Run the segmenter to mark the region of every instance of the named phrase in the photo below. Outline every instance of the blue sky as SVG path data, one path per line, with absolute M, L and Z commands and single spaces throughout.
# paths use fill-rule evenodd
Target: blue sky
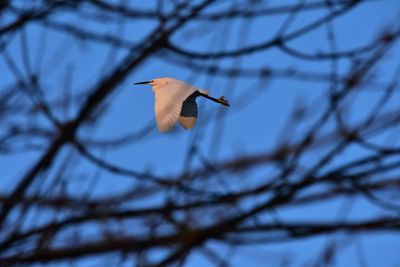
M 218 162 L 240 156 L 268 151 L 286 139 L 295 140 L 312 120 L 297 129 L 284 130 L 287 117 L 294 108 L 303 105 L 317 108 L 311 111 L 318 115 L 328 103 L 321 100 L 329 88 L 327 83 L 292 79 L 278 79 L 271 81 L 259 79 L 230 79 L 223 76 L 211 77 L 197 71 L 169 62 L 161 53 L 149 58 L 122 83 L 111 97 L 105 114 L 95 126 L 82 128 L 78 135 L 83 139 L 107 140 L 146 129 L 151 129 L 144 138 L 113 150 L 93 149 L 94 153 L 117 165 L 140 171 L 148 170 L 157 175 L 172 176 L 181 173 L 185 168 L 185 161 L 191 141 L 197 139 L 199 152 L 211 162 Z M 107 46 L 77 41 L 69 36 L 51 31 L 43 32 L 39 23 L 26 29 L 33 67 L 40 70 L 47 100 L 56 99 L 63 91 L 67 80 L 72 92 L 79 92 L 95 86 L 101 76 L 105 76 L 126 54 L 125 50 L 111 54 Z M 357 266 L 360 240 L 369 266 L 399 266 L 400 235 L 391 233 L 361 234 L 348 242 L 349 237 L 341 233 L 334 237 L 325 236 L 293 242 L 234 248 L 233 266 L 265 266 L 269 261 L 272 266 L 280 266 L 275 256 L 289 252 L 288 257 L 303 265 L 315 259 L 311 256 L 330 242 L 347 243 L 336 262 L 338 266 Z M 132 86 L 133 82 L 149 80 L 158 77 L 172 77 L 187 81 L 200 88 L 208 89 L 215 98 L 223 95 L 232 103 L 230 108 L 221 107 L 202 99 L 198 99 L 199 117 L 196 127 L 190 132 L 177 127 L 168 134 L 157 133 L 154 117 L 154 96 L 149 86 Z M 206 24 L 190 23 L 173 37 L 173 42 L 190 51 L 210 51 L 230 50 L 240 45 L 257 43 L 272 38 L 285 18 L 279 15 L 255 21 L 241 20 L 231 24 L 221 23 L 214 27 Z M 370 42 L 386 27 L 397 22 L 400 11 L 400 1 L 383 0 L 364 3 L 333 23 L 339 50 L 347 50 Z M 294 208 L 278 210 L 277 215 L 284 220 L 303 218 L 329 220 L 337 218 L 345 208 L 350 208 L 348 218 L 366 218 L 381 211 L 366 200 L 342 199 L 331 203 L 326 202 L 303 209 Z M 219 64 L 226 67 L 238 66 L 254 69 L 270 67 L 276 69 L 297 69 L 329 73 L 329 62 L 309 62 L 291 57 L 276 48 L 244 57 L 222 60 Z M 1 192 L 8 191 L 42 152 L 40 151 L 27 152 L 8 155 L 0 154 L 3 178 L 0 183 Z M 95 173 L 96 167 L 86 161 L 75 164 L 65 175 L 68 179 L 69 189 L 72 194 L 80 195 L 91 186 L 90 175 L 78 175 Z M 287 44 L 292 47 L 304 52 L 328 51 L 325 26 Z M 93 195 L 103 195 L 122 191 L 135 182 L 125 177 L 117 177 L 104 171 L 93 188 Z M 350 107 L 349 120 L 356 121 L 363 116 L 381 94 L 380 89 L 372 88 L 358 94 Z M 123 32 L 124 38 L 133 42 L 139 41 L 154 28 L 155 24 L 147 20 L 138 20 L 119 29 L 113 25 L 98 31 L 110 32 L 116 30 Z M 378 80 L 384 82 L 390 80 L 399 61 L 400 46 L 396 45 L 378 68 Z M 229 183 L 234 188 L 250 183 L 257 183 L 272 172 L 267 166 L 253 170 Z M 325 13 L 311 11 L 297 17 L 287 32 L 292 32 Z M 14 78 L 2 57 L 0 61 L 1 85 L 10 84 Z M 332 164 L 339 164 L 345 160 L 355 158 L 365 152 L 358 148 L 344 151 Z M 20 42 L 17 38 L 12 41 L 7 50 L 20 65 L 22 56 Z M 208 266 L 209 262 L 197 253 L 188 259 L 187 266 Z M 55 114 L 62 120 L 75 117 L 77 110 L 75 105 L 65 110 L 60 110 Z M 304 158 L 304 166 L 312 165 L 325 150 L 315 152 Z M 339 73 L 348 73 L 351 66 L 347 60 L 339 60 Z M 46 48 L 43 55 L 38 55 L 42 34 L 46 34 Z M 22 125 L 29 125 L 29 119 L 19 115 L 12 121 Z M 142 8 L 152 8 L 154 1 L 136 1 Z M 77 17 L 60 14 L 55 20 L 66 21 Z M 202 166 L 201 159 L 195 158 L 191 163 L 191 167 Z M 274 5 L 283 5 L 294 1 L 267 1 Z M 389 105 L 395 107 L 399 102 L 399 92 Z M 81 266 L 95 265 L 93 258 L 83 262 Z M 387 136 L 377 137 L 376 142 L 387 143 Z M 50 127 L 43 117 L 38 117 L 39 124 Z M 51 185 L 51 180 L 43 178 L 43 188 Z M 157 203 L 162 199 L 151 199 L 141 205 Z M 99 26 L 95 24 L 82 26 L 90 30 Z M 201 61 L 197 64 L 209 65 L 213 60 Z M 227 249 L 217 244 L 211 244 L 221 251 Z M 395 138 L 393 145 L 399 145 L 399 140 Z M 66 74 L 69 67 L 73 74 Z M 61 156 L 57 163 L 62 165 Z M 328 127 L 322 132 L 330 132 Z M 391 134 L 400 133 L 398 129 Z

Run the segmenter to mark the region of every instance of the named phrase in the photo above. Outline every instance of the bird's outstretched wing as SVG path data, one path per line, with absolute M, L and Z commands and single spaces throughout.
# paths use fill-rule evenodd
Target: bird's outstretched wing
M 182 82 L 174 82 L 155 90 L 155 113 L 158 129 L 159 127 L 160 132 L 164 132 L 169 131 L 172 127 L 177 121 L 180 115 L 182 107 L 183 102 L 192 94 L 198 90 L 193 87 Z
M 180 114 L 179 118 L 179 122 L 182 126 L 182 127 L 186 129 L 190 129 L 193 128 L 196 122 L 197 118 L 198 111 L 196 102 L 197 92 L 195 92 L 187 98 L 183 103 Z

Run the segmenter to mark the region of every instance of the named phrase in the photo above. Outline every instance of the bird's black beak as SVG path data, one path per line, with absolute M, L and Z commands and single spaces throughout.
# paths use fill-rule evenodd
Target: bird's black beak
M 147 84 L 151 83 L 152 81 L 153 83 L 152 79 L 151 81 L 147 81 L 134 83 L 134 85 Z

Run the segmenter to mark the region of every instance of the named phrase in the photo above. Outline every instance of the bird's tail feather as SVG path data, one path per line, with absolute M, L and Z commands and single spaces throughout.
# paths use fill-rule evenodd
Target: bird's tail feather
M 198 91 L 203 94 L 208 95 L 209 93 L 209 91 L 208 90 L 200 89 Z

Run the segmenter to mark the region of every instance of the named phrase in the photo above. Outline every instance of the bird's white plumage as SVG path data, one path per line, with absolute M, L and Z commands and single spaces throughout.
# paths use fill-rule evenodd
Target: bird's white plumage
M 196 122 L 197 118 L 198 117 L 186 117 L 180 116 L 179 118 L 179 122 L 183 128 L 188 129 L 189 129 L 193 128 Z
M 174 124 L 178 121 L 182 109 L 182 105 L 185 100 L 198 89 L 181 81 L 169 78 L 164 78 L 163 84 L 159 86 L 153 84 L 153 91 L 155 94 L 155 114 L 158 128 L 161 132 L 165 132 L 170 130 Z
M 136 85 L 141 84 L 150 84 L 155 95 L 155 113 L 158 129 L 162 132 L 169 131 L 178 120 L 183 128 L 188 129 L 193 128 L 196 122 L 198 113 L 196 97 L 201 96 L 225 106 L 229 106 L 228 102 L 222 95 L 219 99 L 209 96 L 207 90 L 200 89 L 185 83 L 185 82 L 171 78 L 157 78 L 149 81 L 135 83 Z

